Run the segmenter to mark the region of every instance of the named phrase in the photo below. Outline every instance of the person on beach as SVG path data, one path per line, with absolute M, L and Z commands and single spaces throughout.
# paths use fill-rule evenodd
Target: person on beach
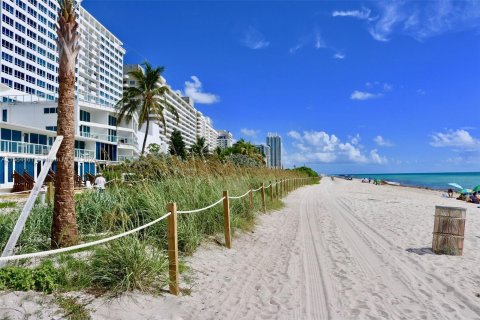
M 103 174 L 101 173 L 99 173 L 96 178 L 95 181 L 95 186 L 99 191 L 103 192 L 105 190 L 106 180 L 103 176 Z
M 475 203 L 475 204 L 479 204 L 480 202 L 480 201 L 477 196 L 477 192 L 474 192 L 470 197 L 468 200 L 468 202 Z
M 453 197 L 453 191 L 450 187 L 447 192 L 448 193 L 448 197 L 451 198 Z

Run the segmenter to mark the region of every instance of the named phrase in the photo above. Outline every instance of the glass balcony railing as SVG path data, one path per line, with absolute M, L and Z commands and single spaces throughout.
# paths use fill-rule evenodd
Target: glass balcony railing
M 0 140 L 0 150 L 1 152 L 17 154 L 34 155 L 43 156 L 47 156 L 51 150 L 51 146 L 47 145 L 38 144 L 22 142 L 13 141 L 5 140 Z M 92 150 L 75 149 L 74 154 L 75 158 L 90 159 L 95 159 L 95 152 Z
M 80 132 L 80 134 L 83 138 L 84 137 L 95 139 L 102 140 L 115 143 L 118 141 L 118 137 L 113 135 L 100 134 L 89 132 Z
M 82 159 L 95 159 L 95 153 L 93 150 L 75 149 L 75 158 Z
M 118 155 L 117 158 L 118 161 L 127 161 L 127 160 L 129 161 L 135 159 L 136 157 L 128 155 Z
M 13 141 L 5 140 L 0 140 L 0 148 L 2 152 L 5 152 L 19 154 L 42 155 L 47 156 L 52 146 L 30 143 Z

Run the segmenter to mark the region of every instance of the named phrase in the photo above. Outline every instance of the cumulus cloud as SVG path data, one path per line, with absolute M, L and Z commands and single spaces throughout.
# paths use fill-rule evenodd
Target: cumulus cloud
M 244 128 L 243 128 L 240 130 L 243 135 L 250 137 L 255 137 L 259 132 L 259 130 L 250 129 Z
M 341 52 L 336 52 L 333 56 L 334 59 L 342 60 L 346 58 L 346 54 L 345 54 Z
M 197 76 L 194 75 L 190 77 L 192 81 L 185 81 L 184 95 L 189 97 L 193 99 L 196 103 L 205 104 L 213 104 L 219 102 L 220 100 L 219 96 L 215 95 L 215 94 L 203 92 L 202 86 L 201 82 Z
M 454 32 L 471 29 L 478 30 L 480 26 L 480 2 L 477 0 L 467 0 L 463 1 L 447 0 L 417 2 L 413 1 L 391 0 L 393 1 L 378 1 L 373 3 L 377 6 L 371 10 L 366 8 L 343 11 L 334 11 L 331 16 L 338 17 L 350 17 L 360 19 L 366 22 L 367 29 L 370 34 L 375 40 L 384 42 L 388 41 L 396 34 L 404 34 L 412 37 L 420 41 L 429 37 L 440 35 L 445 33 Z M 373 17 L 371 12 L 375 12 Z
M 255 50 L 267 48 L 270 44 L 270 42 L 265 39 L 264 35 L 255 28 L 253 26 L 249 26 L 244 32 L 241 41 L 242 44 L 248 48 Z
M 463 129 L 456 130 L 450 130 L 443 133 L 439 132 L 435 133 L 431 136 L 432 140 L 431 139 L 430 145 L 434 147 L 449 147 L 462 149 L 469 150 L 480 150 L 480 140 L 475 138 L 467 131 Z
M 367 100 L 381 97 L 382 95 L 383 94 L 369 93 L 371 92 L 361 91 L 356 90 L 351 94 L 350 99 L 353 100 Z
M 295 152 L 289 155 L 289 161 L 296 163 L 331 163 L 335 162 L 344 163 L 367 163 L 382 164 L 387 163 L 387 159 L 379 155 L 377 150 L 373 150 L 369 152 L 360 144 L 360 135 L 351 136 L 349 141 L 341 141 L 336 135 L 321 131 L 305 131 L 301 133 L 297 131 L 289 131 L 288 136 L 293 139 L 293 145 Z
M 379 146 L 385 147 L 389 147 L 393 146 L 393 143 L 385 139 L 381 136 L 379 135 L 374 138 L 374 142 Z

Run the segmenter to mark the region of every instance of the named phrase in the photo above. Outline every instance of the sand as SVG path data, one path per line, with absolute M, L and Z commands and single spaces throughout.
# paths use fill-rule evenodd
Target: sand
M 392 186 L 379 186 L 353 181 L 324 179 L 320 185 L 306 187 L 292 192 L 285 200 L 286 206 L 282 211 L 260 216 L 254 232 L 236 234 L 233 241 L 233 249 L 229 250 L 210 242 L 202 246 L 187 262 L 191 269 L 187 277 L 183 278 L 182 287 L 191 293 L 178 298 L 168 295 L 157 297 L 135 294 L 111 301 L 96 298 L 88 306 L 94 319 L 480 319 L 480 209 L 475 205 L 441 197 L 441 192 Z M 431 245 L 435 205 L 459 206 L 467 208 L 465 247 L 464 256 L 444 256 L 431 254 Z M 5 306 L 16 301 L 0 294 L 0 314 Z

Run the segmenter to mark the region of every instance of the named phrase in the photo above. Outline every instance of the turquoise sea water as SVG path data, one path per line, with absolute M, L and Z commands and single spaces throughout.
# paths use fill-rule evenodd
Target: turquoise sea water
M 473 188 L 478 185 L 480 185 L 480 172 L 475 172 L 467 173 L 461 172 L 463 173 L 417 173 L 395 174 L 362 174 L 352 175 L 352 177 L 359 178 L 366 178 L 379 179 L 387 181 L 397 182 L 403 185 L 407 186 L 428 187 L 426 188 L 445 190 L 451 187 L 447 183 L 456 183 L 465 188 Z

